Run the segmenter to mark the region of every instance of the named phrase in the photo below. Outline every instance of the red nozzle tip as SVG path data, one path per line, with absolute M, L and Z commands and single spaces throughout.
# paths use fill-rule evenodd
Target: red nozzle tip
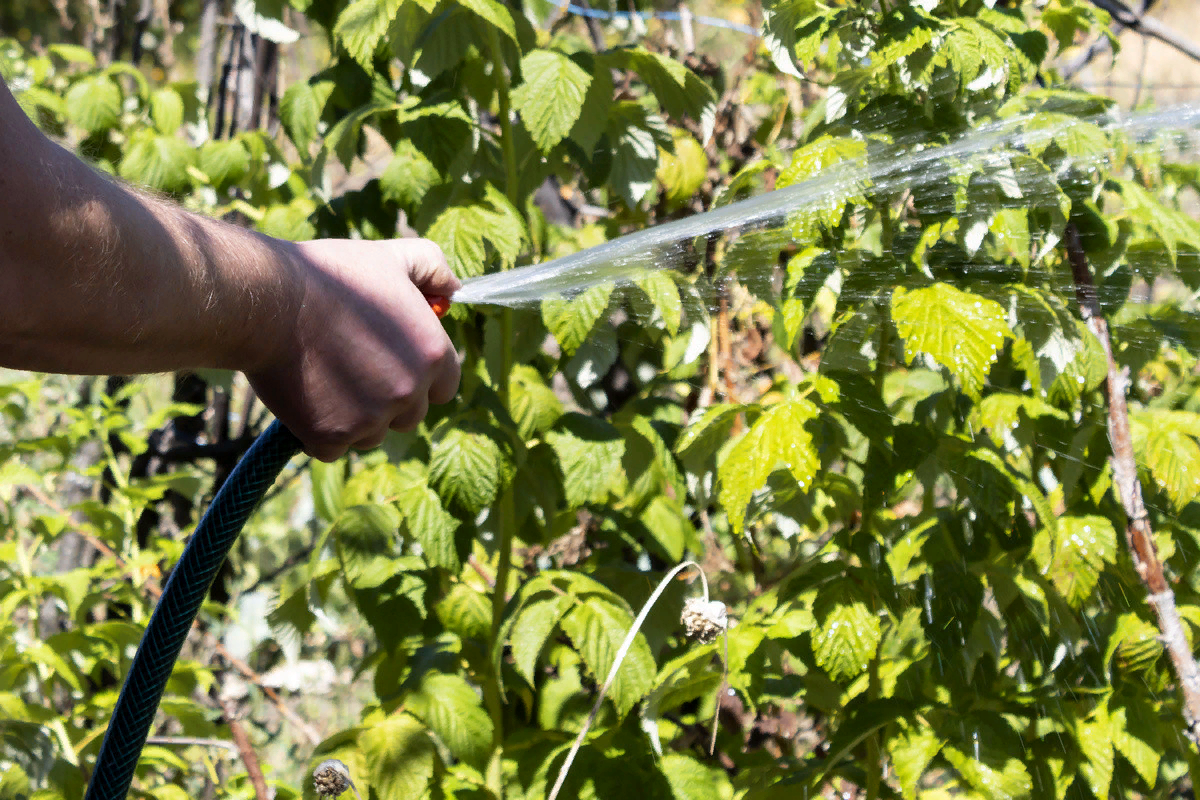
M 438 295 L 436 296 L 429 296 L 427 299 L 431 308 L 439 318 L 443 317 L 450 309 L 450 299 L 445 296 Z

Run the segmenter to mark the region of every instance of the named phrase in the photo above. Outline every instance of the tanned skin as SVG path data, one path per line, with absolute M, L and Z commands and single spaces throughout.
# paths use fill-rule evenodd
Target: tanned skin
M 285 242 L 205 217 L 132 190 L 98 172 L 44 136 L 22 111 L 0 78 L 0 366 L 46 372 L 81 374 L 134 374 L 212 367 L 245 371 L 258 396 L 302 441 L 309 455 L 332 461 L 350 449 L 378 446 L 388 429 L 411 430 L 425 417 L 430 403 L 447 403 L 458 390 L 458 356 L 426 298 L 451 295 L 460 286 L 437 245 L 426 240 Z

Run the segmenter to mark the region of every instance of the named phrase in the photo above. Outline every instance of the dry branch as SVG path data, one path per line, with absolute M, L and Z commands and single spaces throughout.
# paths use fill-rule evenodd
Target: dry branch
M 260 763 L 244 728 L 237 719 L 234 704 L 228 701 L 223 706 L 225 720 L 229 727 L 238 752 L 242 760 L 254 790 L 256 800 L 266 800 L 270 798 Z
M 1110 462 L 1117 494 L 1127 516 L 1126 538 L 1136 571 L 1148 591 L 1147 599 L 1153 609 L 1164 645 L 1171 659 L 1182 696 L 1182 709 L 1188 733 L 1193 742 L 1200 742 L 1200 673 L 1188 644 L 1172 591 L 1164 576 L 1162 563 L 1158 556 L 1138 479 L 1126 402 L 1128 378 L 1117 365 L 1113 353 L 1107 322 L 1101 311 L 1089 264 L 1077 228 L 1070 222 L 1065 230 L 1065 245 L 1073 275 L 1077 300 L 1083 319 L 1104 349 L 1107 366 L 1108 431 L 1112 452 Z
M 1200 61 L 1200 45 L 1175 31 L 1158 20 L 1133 10 L 1118 0 L 1090 0 L 1094 5 L 1108 12 L 1116 23 L 1148 37 L 1156 39 L 1181 52 L 1195 60 Z M 1087 60 L 1097 54 L 1089 48 Z M 1086 59 L 1077 67 L 1076 72 L 1086 63 Z M 1071 76 L 1064 71 L 1065 78 Z M 1148 2 L 1145 7 L 1150 7 Z

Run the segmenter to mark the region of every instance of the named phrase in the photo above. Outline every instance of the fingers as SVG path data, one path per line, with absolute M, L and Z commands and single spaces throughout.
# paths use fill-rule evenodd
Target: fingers
M 441 248 L 435 243 L 426 239 L 405 239 L 391 241 L 392 246 L 401 249 L 401 259 L 407 268 L 411 280 L 425 296 L 443 295 L 450 298 L 461 286 L 461 282 L 451 269 Z

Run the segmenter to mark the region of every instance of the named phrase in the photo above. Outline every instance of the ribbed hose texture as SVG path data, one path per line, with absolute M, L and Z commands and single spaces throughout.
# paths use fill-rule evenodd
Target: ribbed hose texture
M 246 521 L 289 459 L 299 451 L 300 443 L 288 429 L 276 420 L 252 445 L 234 469 L 204 515 L 173 570 L 149 622 L 117 702 L 84 800 L 125 800 L 137 764 L 172 669 L 196 615 L 218 571 Z

